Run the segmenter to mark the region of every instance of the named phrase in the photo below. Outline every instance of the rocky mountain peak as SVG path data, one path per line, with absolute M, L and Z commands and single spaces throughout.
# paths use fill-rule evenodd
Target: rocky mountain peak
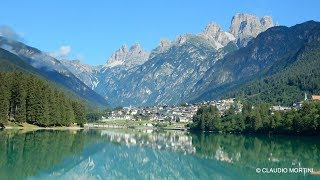
M 175 44 L 179 45 L 183 45 L 187 40 L 188 38 L 188 34 L 183 34 L 185 35 L 181 35 L 175 38 L 174 40 Z
M 143 63 L 147 60 L 149 56 L 149 52 L 144 51 L 140 44 L 138 43 L 134 43 L 129 49 L 127 45 L 122 45 L 120 49 L 119 49 L 114 53 L 111 56 L 108 60 L 105 66 L 108 67 L 113 67 L 123 65 L 121 66 L 131 67 L 137 65 L 139 65 Z
M 164 38 L 165 39 L 161 39 L 159 43 L 159 47 L 164 48 L 169 47 L 171 43 L 170 42 L 169 40 Z
M 234 41 L 235 39 L 235 37 L 231 34 L 222 30 L 220 26 L 216 23 L 214 22 L 212 22 L 208 24 L 202 33 L 200 33 L 200 36 L 204 37 L 206 39 L 212 44 L 215 49 L 219 49 L 227 45 L 230 41 Z
M 269 16 L 265 16 L 260 19 L 256 16 L 251 14 L 237 14 L 232 18 L 231 25 L 229 31 L 236 38 L 236 42 L 239 47 L 243 47 L 246 46 L 249 41 L 253 38 L 254 38 L 260 33 L 268 29 L 269 28 L 274 26 L 272 18 Z
M 138 51 L 138 52 L 143 50 L 143 49 L 139 43 L 135 43 L 131 46 L 129 51 Z
M 273 19 L 269 16 L 265 16 L 261 18 L 260 21 L 261 25 L 266 29 L 267 29 L 274 26 Z
M 150 55 L 150 58 L 152 58 L 157 55 L 157 54 L 162 53 L 168 50 L 171 46 L 171 42 L 167 39 L 163 38 L 164 39 L 160 39 L 160 41 L 158 45 L 155 49 L 153 49 Z
M 222 31 L 221 27 L 216 23 L 214 22 L 210 22 L 206 27 L 203 32 L 203 34 L 211 35 L 213 34 L 217 34 L 217 33 Z
M 124 45 L 122 45 L 118 51 L 120 53 L 127 53 L 128 51 L 128 47 L 125 43 Z M 117 51 L 116 50 L 116 52 L 117 52 Z
M 127 45 L 122 45 L 119 49 L 114 52 L 108 60 L 106 64 L 107 67 L 112 67 L 120 65 L 122 65 L 126 56 L 126 55 L 129 51 Z

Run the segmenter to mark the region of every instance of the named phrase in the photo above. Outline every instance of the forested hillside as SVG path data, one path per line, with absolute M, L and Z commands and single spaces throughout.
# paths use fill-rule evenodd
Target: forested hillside
M 227 96 L 234 96 L 239 98 L 248 100 L 250 102 L 255 104 L 259 103 L 264 102 L 270 103 L 274 105 L 285 105 L 289 106 L 304 99 L 304 95 L 306 92 L 309 98 L 313 94 L 320 94 L 320 43 L 318 42 L 304 47 L 297 56 L 297 61 L 289 66 L 284 70 L 279 72 L 274 75 L 251 82 L 246 85 L 241 89 L 237 90 Z M 273 66 L 280 66 L 278 63 Z
M 46 81 L 42 80 L 35 76 L 21 72 L 15 71 L 13 72 L 0 72 L 0 125 L 3 126 L 9 121 L 17 123 L 23 123 L 25 122 L 45 127 L 50 126 L 68 126 L 74 123 L 81 125 L 85 124 L 85 107 L 83 103 L 67 96 L 60 90 L 54 87 Z
M 88 87 L 65 67 L 63 65 L 60 61 L 50 56 L 46 53 L 20 42 L 8 39 L 4 37 L 0 36 L 0 71 L 11 71 L 17 69 L 27 72 L 35 74 L 42 78 L 47 80 L 61 87 L 65 91 L 73 92 L 72 94 L 80 97 L 88 102 L 88 103 L 97 105 L 98 106 L 107 106 L 107 101 L 101 96 Z

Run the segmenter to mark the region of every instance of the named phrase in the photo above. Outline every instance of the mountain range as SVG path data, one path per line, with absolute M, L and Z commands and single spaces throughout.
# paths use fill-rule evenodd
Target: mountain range
M 246 46 L 249 41 L 254 38 L 260 33 L 274 26 L 272 18 L 268 16 L 260 18 L 250 14 L 236 14 L 232 19 L 230 28 L 228 32 L 223 31 L 221 27 L 216 23 L 211 21 L 200 34 L 187 34 L 181 35 L 170 41 L 167 39 L 161 39 L 158 46 L 149 53 L 142 48 L 139 44 L 135 44 L 128 48 L 125 44 L 113 54 L 111 56 L 104 65 L 92 67 L 83 64 L 78 61 L 62 61 L 66 67 L 80 79 L 97 92 L 105 97 L 110 104 L 125 106 L 131 105 L 138 106 L 146 106 L 158 104 L 175 104 L 191 100 L 196 92 L 198 87 L 197 85 L 204 77 L 209 69 L 228 54 L 241 48 Z
M 237 14 L 232 18 L 229 30 L 225 32 L 216 22 L 210 22 L 199 34 L 185 34 L 178 36 L 172 40 L 161 39 L 157 47 L 150 52 L 146 51 L 140 44 L 136 43 L 131 46 L 124 45 L 111 55 L 105 64 L 97 66 L 87 65 L 78 60 L 58 60 L 39 50 L 28 46 L 20 42 L 0 38 L 0 50 L 4 53 L 10 53 L 15 60 L 19 61 L 18 65 L 23 69 L 33 71 L 50 80 L 64 87 L 89 101 L 99 104 L 114 106 L 146 106 L 179 104 L 183 102 L 195 102 L 214 99 L 229 96 L 255 96 L 262 100 L 267 101 L 266 92 L 274 92 L 270 86 L 265 85 L 267 91 L 257 88 L 252 89 L 248 87 L 256 87 L 255 83 L 263 81 L 267 78 L 271 78 L 273 83 L 276 83 L 276 79 L 270 77 L 284 77 L 284 72 L 296 74 L 297 64 L 302 62 L 310 65 L 312 61 L 315 73 L 319 64 L 317 60 L 306 61 L 311 53 L 315 53 L 318 49 L 320 38 L 320 22 L 310 21 L 290 27 L 275 25 L 271 17 L 265 16 L 261 18 L 250 14 Z M 313 81 L 315 89 L 296 88 L 295 94 L 300 98 L 304 92 L 316 93 L 319 82 Z M 289 100 L 268 100 L 274 103 L 292 103 Z M 301 83 L 296 83 L 295 87 L 299 87 Z M 285 91 L 290 87 L 286 87 Z

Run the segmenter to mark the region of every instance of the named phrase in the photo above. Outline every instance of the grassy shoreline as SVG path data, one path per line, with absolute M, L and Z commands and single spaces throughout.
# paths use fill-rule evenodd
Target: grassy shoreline
M 142 129 L 153 129 L 174 130 L 186 130 L 188 129 L 184 126 L 188 123 L 181 123 L 169 124 L 163 123 L 161 124 L 166 126 L 154 126 L 155 122 L 145 121 L 137 121 L 119 120 L 116 120 L 112 121 L 91 123 L 84 124 L 84 128 L 76 125 L 68 126 L 61 126 L 43 127 L 27 123 L 18 124 L 11 122 L 10 121 L 7 125 L 6 124 L 4 129 L 8 129 L 35 130 L 71 130 L 90 129 Z M 151 127 L 150 124 L 154 124 Z
M 18 124 L 10 122 L 10 123 L 6 124 L 4 129 L 19 129 L 24 130 L 24 129 L 41 130 L 41 129 L 48 130 L 73 130 L 84 129 L 83 127 L 72 125 L 74 126 L 57 126 L 47 127 L 43 127 L 27 123 Z

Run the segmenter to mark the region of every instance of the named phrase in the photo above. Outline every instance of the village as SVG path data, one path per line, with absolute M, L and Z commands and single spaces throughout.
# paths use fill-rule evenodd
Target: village
M 242 103 L 234 98 L 230 98 L 228 99 L 224 99 L 208 101 L 205 101 L 193 104 L 184 103 L 179 105 L 173 106 L 169 106 L 165 105 L 161 106 L 143 107 L 134 107 L 130 106 L 128 107 L 124 107 L 120 109 L 111 111 L 108 117 L 102 117 L 101 122 L 116 121 L 116 120 L 139 121 L 161 122 L 166 123 L 187 123 L 192 122 L 192 118 L 200 107 L 209 106 L 216 106 L 222 116 L 231 106 L 236 106 L 237 112 L 238 113 L 242 111 Z M 312 95 L 310 100 L 306 95 L 303 101 L 292 104 L 293 105 L 289 107 L 283 106 L 272 106 L 270 110 L 272 113 L 276 111 L 289 111 L 295 109 L 300 109 L 305 101 L 311 101 L 320 100 L 320 96 Z
M 108 118 L 103 117 L 102 122 L 110 120 L 130 120 L 137 121 L 146 120 L 156 122 L 168 122 L 173 123 L 178 122 L 185 123 L 192 122 L 192 118 L 196 113 L 199 108 L 205 106 L 216 106 L 221 114 L 221 115 L 233 105 L 237 103 L 240 111 L 242 107 L 241 103 L 236 102 L 234 98 L 229 98 L 231 99 L 226 99 L 209 101 L 205 101 L 198 103 L 192 104 L 184 103 L 180 105 L 174 106 L 169 106 L 165 105 L 161 106 L 145 107 L 140 108 L 131 106 L 127 107 L 123 107 L 122 109 L 116 110 L 111 111 Z

